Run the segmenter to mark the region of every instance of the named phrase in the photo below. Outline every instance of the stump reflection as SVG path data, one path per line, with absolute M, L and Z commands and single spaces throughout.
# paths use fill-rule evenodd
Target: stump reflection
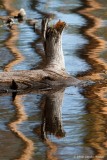
M 63 128 L 62 121 L 61 113 L 63 98 L 64 94 L 64 90 L 60 90 L 55 93 L 47 94 L 45 97 L 45 102 L 42 115 L 41 133 L 41 137 L 42 139 L 46 139 L 48 134 L 53 135 L 58 138 L 64 137 L 65 136 L 65 132 Z

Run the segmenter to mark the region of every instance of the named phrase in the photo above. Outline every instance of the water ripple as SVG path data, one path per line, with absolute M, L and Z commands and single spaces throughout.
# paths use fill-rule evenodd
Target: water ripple
M 16 160 L 30 160 L 32 156 L 34 150 L 34 146 L 33 141 L 28 138 L 21 132 L 19 130 L 17 126 L 19 126 L 17 125 L 22 123 L 22 122 L 27 120 L 27 116 L 24 110 L 24 108 L 22 100 L 23 97 L 19 95 L 18 94 L 15 98 L 14 102 L 13 103 L 16 108 L 16 119 L 12 122 L 9 123 L 9 126 L 12 132 L 18 136 L 24 143 L 25 147 L 20 156 L 21 157 Z

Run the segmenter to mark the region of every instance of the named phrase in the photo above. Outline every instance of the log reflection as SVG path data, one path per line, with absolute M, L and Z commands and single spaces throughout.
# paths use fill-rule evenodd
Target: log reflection
M 62 124 L 61 111 L 62 104 L 64 92 L 61 90 L 62 91 L 58 91 L 58 92 L 47 95 L 46 94 L 45 105 L 43 109 L 42 119 L 41 132 L 41 136 L 44 140 L 45 139 L 47 138 L 47 134 L 52 134 L 58 138 L 64 137 L 65 136 L 65 132 L 64 132 Z
M 57 146 L 54 142 L 53 144 L 51 137 L 48 135 L 55 136 L 57 138 L 61 138 L 65 137 L 65 132 L 63 128 L 62 119 L 62 114 L 61 114 L 63 99 L 64 93 L 64 89 L 62 89 L 54 93 L 50 93 L 50 91 L 48 94 L 44 95 L 43 99 L 42 99 L 40 107 L 41 107 L 42 111 L 42 118 L 41 129 L 40 127 L 35 129 L 35 131 L 48 147 L 47 154 L 47 159 L 52 160 L 56 160 L 59 158 L 55 157 L 55 154 L 57 150 Z

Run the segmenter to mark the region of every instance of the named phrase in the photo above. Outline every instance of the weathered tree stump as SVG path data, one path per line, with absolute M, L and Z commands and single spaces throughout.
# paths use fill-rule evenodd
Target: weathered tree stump
M 0 75 L 0 91 L 7 91 L 7 90 L 11 92 L 13 90 L 24 90 L 30 88 L 37 89 L 37 90 L 46 88 L 48 87 L 53 88 L 57 86 L 70 85 L 74 85 L 80 83 L 80 81 L 73 77 L 68 74 L 65 69 L 64 57 L 62 47 L 62 34 L 64 27 L 65 29 L 66 24 L 65 22 L 59 21 L 54 25 L 51 28 L 48 24 L 48 19 L 43 19 L 42 22 L 42 26 L 41 30 L 43 39 L 43 43 L 45 54 L 46 60 L 46 64 L 44 68 L 42 69 L 35 70 L 21 71 L 1 72 Z M 15 87 L 14 86 L 17 86 L 17 88 Z
M 44 45 L 45 54 L 46 56 L 46 60 L 47 64 L 45 70 L 48 70 L 53 71 L 60 74 L 66 74 L 65 69 L 65 65 L 63 53 L 62 46 L 62 35 L 61 35 L 64 28 L 66 24 L 64 23 L 66 22 L 60 22 L 62 21 L 57 22 L 53 27 L 48 27 L 48 19 L 44 19 L 42 22 L 42 33 Z

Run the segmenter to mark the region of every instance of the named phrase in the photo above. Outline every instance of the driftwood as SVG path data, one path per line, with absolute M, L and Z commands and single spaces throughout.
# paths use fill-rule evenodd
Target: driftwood
M 19 71 L 1 72 L 0 75 L 0 90 L 1 92 L 4 91 L 19 90 L 24 90 L 30 88 L 40 89 L 49 88 L 53 88 L 56 86 L 61 86 L 67 85 L 67 86 L 71 85 L 75 85 L 81 82 L 68 74 L 65 69 L 64 57 L 62 47 L 62 32 L 66 25 L 65 22 L 60 22 L 62 21 L 57 22 L 56 24 L 51 27 L 49 27 L 48 22 L 49 24 L 48 19 L 44 19 L 43 18 L 41 26 L 42 24 L 41 30 L 43 42 L 44 49 L 46 60 L 45 67 L 42 69 L 33 70 L 23 71 Z

